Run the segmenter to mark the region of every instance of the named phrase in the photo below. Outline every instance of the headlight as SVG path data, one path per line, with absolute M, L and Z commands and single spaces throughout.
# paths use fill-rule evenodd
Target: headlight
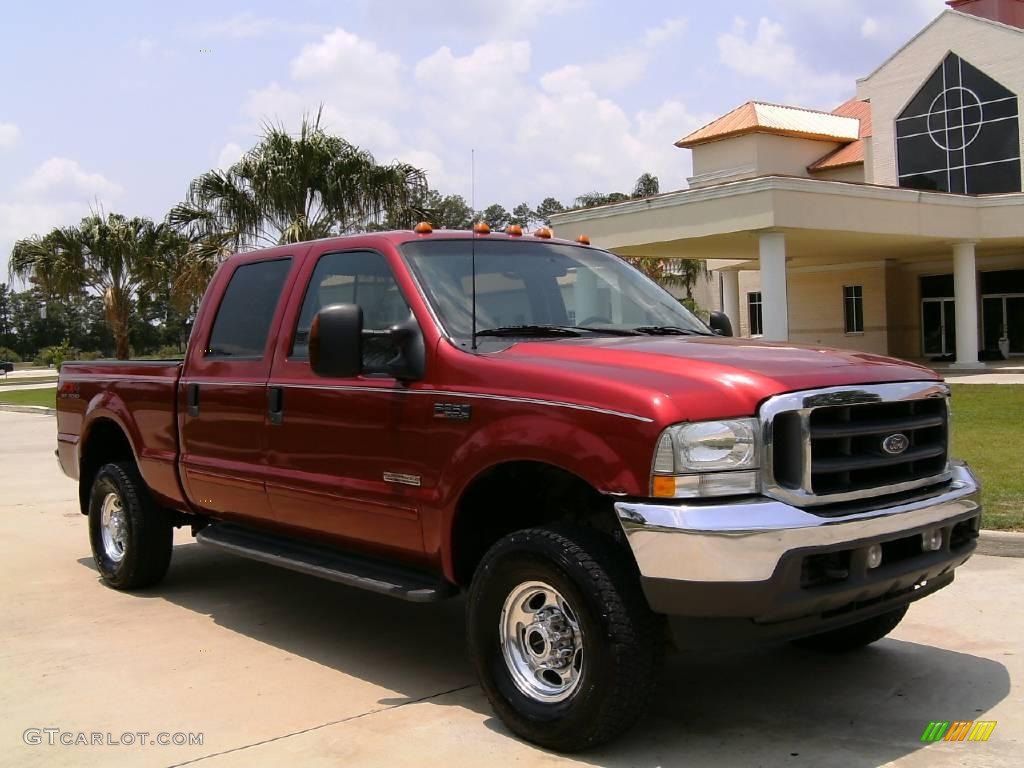
M 692 497 L 730 495 L 758 492 L 760 479 L 756 470 L 759 465 L 759 423 L 755 418 L 686 423 L 670 427 L 660 435 L 653 463 L 652 494 L 661 497 Z

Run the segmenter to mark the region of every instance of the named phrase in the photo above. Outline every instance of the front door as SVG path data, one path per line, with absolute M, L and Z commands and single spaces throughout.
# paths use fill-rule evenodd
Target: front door
M 1024 295 L 1016 294 L 1006 294 L 1002 295 L 987 295 L 983 297 L 983 327 L 984 349 L 989 352 L 1000 352 L 1000 339 L 1007 338 L 1009 354 L 1024 354 Z
M 955 336 L 955 301 L 951 298 L 927 298 L 922 300 L 922 348 L 925 356 L 945 356 L 955 354 L 956 347 Z
M 295 295 L 285 321 L 291 340 L 278 346 L 267 392 L 277 407 L 268 424 L 267 489 L 275 521 L 301 532 L 325 533 L 340 541 L 412 561 L 423 558 L 423 545 L 417 493 L 420 481 L 404 460 L 403 427 L 416 420 L 414 410 L 429 406 L 427 398 L 410 396 L 403 384 L 387 374 L 385 366 L 397 351 L 388 334 L 379 332 L 408 319 L 411 311 L 383 254 L 371 251 L 330 252 L 325 245 L 307 259 L 304 296 Z M 337 303 L 360 304 L 364 319 L 363 373 L 350 379 L 320 377 L 311 370 L 308 360 L 308 337 L 313 318 L 322 307 Z

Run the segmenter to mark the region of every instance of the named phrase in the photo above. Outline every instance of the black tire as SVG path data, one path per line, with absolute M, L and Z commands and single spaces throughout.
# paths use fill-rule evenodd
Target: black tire
M 909 606 L 905 606 L 860 622 L 819 634 L 794 640 L 793 644 L 800 647 L 818 651 L 835 653 L 852 651 L 868 645 L 881 639 L 891 632 L 901 621 L 907 612 Z
M 95 564 L 104 582 L 115 589 L 124 590 L 139 589 L 155 585 L 163 579 L 169 567 L 173 543 L 173 529 L 167 512 L 154 503 L 134 463 L 106 463 L 95 475 L 90 495 L 89 510 L 89 536 Z M 112 557 L 104 543 L 103 530 L 103 508 L 110 494 L 115 494 L 120 501 L 124 533 L 120 538 L 121 559 Z
M 634 725 L 644 713 L 653 690 L 665 646 L 662 618 L 651 612 L 642 593 L 634 563 L 611 539 L 590 529 L 563 527 L 527 529 L 505 536 L 486 553 L 474 576 L 467 603 L 467 632 L 473 662 L 484 691 L 496 713 L 513 732 L 532 743 L 561 752 L 575 751 L 605 743 Z M 562 702 L 541 701 L 524 693 L 514 680 L 501 646 L 503 606 L 513 591 L 530 581 L 540 581 L 554 588 L 570 604 L 583 636 L 581 671 L 574 691 Z

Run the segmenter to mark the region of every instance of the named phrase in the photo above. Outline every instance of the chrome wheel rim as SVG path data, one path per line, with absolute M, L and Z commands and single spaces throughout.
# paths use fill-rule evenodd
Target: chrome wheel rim
M 544 582 L 532 581 L 520 584 L 511 591 L 503 606 L 499 627 L 503 657 L 516 687 L 529 698 L 541 702 L 559 702 L 569 698 L 578 686 L 583 672 L 583 635 L 575 610 L 557 590 Z
M 117 493 L 111 492 L 106 495 L 103 501 L 101 509 L 101 535 L 104 552 L 107 558 L 114 563 L 120 563 L 124 556 L 127 540 L 127 529 L 125 512 L 121 498 Z

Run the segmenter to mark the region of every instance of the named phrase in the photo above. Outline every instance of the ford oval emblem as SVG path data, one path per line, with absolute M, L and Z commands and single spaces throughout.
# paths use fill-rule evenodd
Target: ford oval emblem
M 909 440 L 906 435 L 899 433 L 895 433 L 884 438 L 881 445 L 883 451 L 890 455 L 899 455 L 906 451 L 909 446 Z

